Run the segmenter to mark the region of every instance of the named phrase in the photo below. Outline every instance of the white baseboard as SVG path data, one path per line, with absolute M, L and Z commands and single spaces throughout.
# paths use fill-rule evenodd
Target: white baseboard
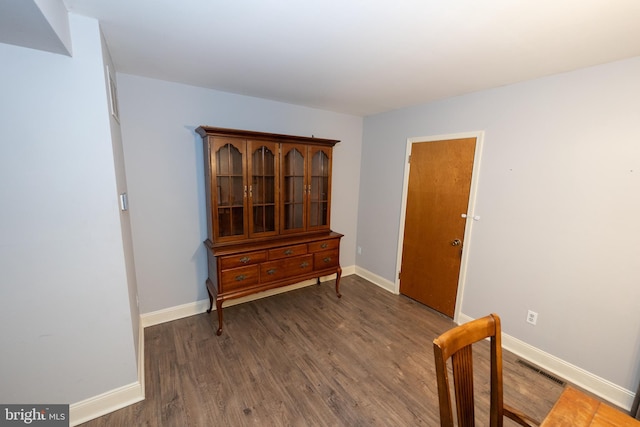
M 138 382 L 140 383 L 142 400 L 146 397 L 145 383 L 145 343 L 144 326 L 141 321 L 138 321 L 139 327 L 138 350 Z
M 350 265 L 352 266 L 345 267 L 343 268 L 341 277 L 343 277 L 351 275 L 356 274 L 356 269 L 358 268 L 354 265 Z M 328 276 L 328 280 L 331 280 L 333 276 Z
M 138 402 L 144 399 L 143 390 L 140 381 L 132 383 L 71 405 L 70 406 L 70 426 L 75 426 L 130 405 Z
M 141 401 L 145 399 L 144 362 L 144 331 L 141 323 L 139 329 L 138 352 L 138 380 L 132 383 L 104 393 L 70 405 L 70 414 L 69 415 L 71 427 L 81 424 L 109 413 Z
M 388 291 L 392 293 L 397 294 L 395 283 L 390 281 L 367 270 L 356 266 L 354 270 L 357 275 Z
M 546 371 L 560 377 L 568 382 L 586 390 L 617 406 L 627 410 L 631 408 L 635 396 L 634 392 L 627 390 L 593 374 L 515 338 L 509 335 L 502 333 L 502 340 L 503 348 L 536 365 Z M 460 325 L 474 319 L 462 313 L 460 315 Z
M 205 300 L 201 300 L 167 308 L 143 314 L 140 317 L 140 322 L 144 328 L 175 320 L 176 320 L 205 312 L 209 307 L 209 299 Z

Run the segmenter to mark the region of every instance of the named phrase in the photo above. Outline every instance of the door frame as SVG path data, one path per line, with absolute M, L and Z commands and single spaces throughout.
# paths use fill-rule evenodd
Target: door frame
M 417 143 L 468 138 L 476 138 L 475 150 L 472 171 L 471 183 L 467 211 L 467 219 L 463 238 L 464 244 L 462 250 L 462 254 L 458 284 L 458 288 L 453 319 L 457 324 L 460 314 L 466 280 L 466 273 L 471 242 L 473 223 L 480 220 L 480 216 L 476 213 L 475 208 L 484 138 L 484 131 L 467 132 L 407 138 L 401 208 L 400 223 L 398 238 L 395 285 L 393 293 L 400 294 L 400 274 L 404 237 L 410 166 L 409 160 L 413 144 Z

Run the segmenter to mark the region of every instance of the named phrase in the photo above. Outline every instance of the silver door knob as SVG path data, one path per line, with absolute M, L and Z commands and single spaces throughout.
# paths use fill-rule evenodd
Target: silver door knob
M 453 246 L 460 246 L 462 242 L 460 241 L 462 240 L 456 239 L 451 242 L 452 247 Z

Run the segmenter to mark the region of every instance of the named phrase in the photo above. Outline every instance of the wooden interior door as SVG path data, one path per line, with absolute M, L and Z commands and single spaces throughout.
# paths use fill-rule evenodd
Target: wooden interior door
M 476 138 L 447 140 L 413 143 L 411 149 L 400 279 L 400 293 L 418 301 L 450 317 L 454 314 L 457 293 L 466 220 L 461 216 L 467 212 L 476 142 Z

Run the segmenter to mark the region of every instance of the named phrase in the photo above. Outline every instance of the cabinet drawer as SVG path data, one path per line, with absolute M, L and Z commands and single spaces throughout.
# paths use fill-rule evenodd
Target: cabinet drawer
M 330 240 L 326 240 L 317 242 L 309 243 L 308 248 L 308 252 L 313 253 L 322 251 L 326 251 L 334 249 L 338 249 L 340 241 L 339 239 L 332 239 Z
M 292 277 L 310 272 L 313 270 L 313 255 L 305 255 L 303 256 L 267 262 L 260 265 L 260 277 L 261 283 L 265 283 L 278 280 L 289 277 Z
M 307 244 L 301 244 L 303 245 L 288 246 L 272 249 L 268 251 L 269 260 L 273 260 L 303 255 L 307 253 Z
M 224 256 L 220 258 L 220 268 L 223 270 L 245 266 L 255 264 L 262 262 L 266 260 L 266 251 L 257 251 L 255 252 L 251 252 L 243 253 L 232 255 Z
M 331 251 L 320 252 L 313 254 L 314 264 L 314 270 L 320 270 L 337 266 L 339 265 L 339 250 L 333 250 Z
M 252 265 L 243 267 L 221 271 L 221 292 L 228 292 L 234 290 L 239 289 L 258 283 L 259 273 L 259 265 Z

